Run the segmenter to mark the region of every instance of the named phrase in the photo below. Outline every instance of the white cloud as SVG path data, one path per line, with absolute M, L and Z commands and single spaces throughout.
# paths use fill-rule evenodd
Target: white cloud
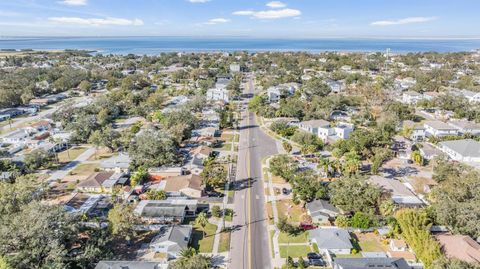
M 233 13 L 234 15 L 249 16 L 253 16 L 254 18 L 261 19 L 276 19 L 292 17 L 297 17 L 301 15 L 302 14 L 300 10 L 294 9 L 285 8 L 283 9 L 268 10 L 262 11 L 237 11 Z
M 436 17 L 409 17 L 405 18 L 396 20 L 388 20 L 376 21 L 371 23 L 372 26 L 382 26 L 401 25 L 406 24 L 419 23 L 431 21 L 436 19 Z
M 206 3 L 212 1 L 210 0 L 187 0 L 191 3 Z
M 268 3 L 267 2 L 266 6 L 272 8 L 285 8 L 287 5 L 285 3 L 278 1 L 272 1 Z
M 205 22 L 205 24 L 210 25 L 220 24 L 230 22 L 230 20 L 229 19 L 221 18 L 215 18 L 213 19 L 208 20 L 210 21 Z
M 144 24 L 142 20 L 136 19 L 131 20 L 122 18 L 114 18 L 110 17 L 104 18 L 89 18 L 67 17 L 49 17 L 48 20 L 55 23 L 66 24 L 80 25 L 91 26 L 106 26 L 110 25 L 121 26 L 140 26 Z
M 59 3 L 72 6 L 80 6 L 87 5 L 87 0 L 62 0 L 64 1 L 60 1 Z
M 255 11 L 245 10 L 241 10 L 243 11 L 237 11 L 233 12 L 233 15 L 245 16 L 254 15 L 255 13 Z

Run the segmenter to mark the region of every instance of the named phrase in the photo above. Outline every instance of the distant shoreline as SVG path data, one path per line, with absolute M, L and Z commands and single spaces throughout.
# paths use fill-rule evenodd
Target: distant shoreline
M 145 55 L 153 55 L 170 52 L 203 53 L 245 51 L 252 52 L 300 52 L 317 53 L 333 51 L 340 52 L 384 52 L 387 48 L 394 54 L 402 54 L 412 52 L 437 52 L 441 53 L 452 52 L 471 52 L 480 48 L 480 39 L 377 39 L 367 38 L 359 39 L 337 38 L 309 39 L 282 39 L 226 37 L 220 38 L 168 37 L 17 37 L 5 39 L 0 37 L 0 49 L 29 49 L 37 51 L 76 50 L 82 50 L 94 53 L 124 55 L 128 54 Z

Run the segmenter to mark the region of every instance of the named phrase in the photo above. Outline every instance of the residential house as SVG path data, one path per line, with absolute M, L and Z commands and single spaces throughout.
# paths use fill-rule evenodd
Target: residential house
M 313 222 L 318 223 L 325 223 L 332 219 L 333 219 L 340 213 L 339 209 L 334 206 L 326 200 L 319 199 L 313 201 L 306 204 L 307 213 L 311 216 Z
M 153 167 L 148 169 L 148 172 L 151 179 L 156 180 L 160 180 L 164 178 L 185 175 L 187 171 L 185 168 L 181 167 Z
M 407 91 L 402 93 L 402 102 L 406 104 L 416 104 L 418 101 L 426 99 L 426 97 L 422 94 L 418 92 L 412 91 Z
M 104 160 L 100 163 L 100 166 L 103 170 L 108 171 L 112 171 L 118 173 L 129 173 L 129 169 L 131 160 L 128 154 L 129 153 L 121 153 L 117 155 Z
M 350 233 L 346 230 L 338 228 L 317 228 L 309 231 L 309 242 L 317 244 L 319 250 L 324 253 L 337 254 L 341 254 L 345 255 L 350 254 L 352 247 Z
M 381 268 L 402 269 L 413 269 L 403 258 L 335 258 L 333 265 L 333 269 L 356 269 L 377 268 Z
M 27 130 L 23 129 L 19 129 L 17 130 L 12 132 L 2 137 L 2 142 L 6 144 L 23 145 L 25 144 L 30 136 L 30 134 Z
M 458 129 L 444 122 L 440 121 L 425 121 L 424 125 L 426 136 L 432 136 L 437 137 L 453 135 L 458 135 Z
M 475 92 L 467 90 L 463 89 L 465 90 L 461 90 L 460 93 L 461 95 L 469 100 L 469 102 L 475 103 L 480 102 L 480 92 Z
M 333 93 L 339 93 L 344 91 L 346 87 L 344 81 L 338 81 L 329 79 L 324 82 L 330 87 L 330 88 Z
M 387 178 L 375 175 L 372 175 L 369 180 L 372 184 L 376 185 L 381 188 L 383 192 L 389 193 L 393 202 L 398 205 L 402 207 L 419 207 L 423 205 L 423 202 L 409 189 L 402 183 L 396 179 Z
M 164 200 L 141 200 L 137 205 L 134 210 L 134 214 L 140 217 L 144 221 L 151 223 L 182 223 L 186 216 L 195 216 L 197 209 L 198 205 L 198 201 L 194 199 L 172 199 L 171 198 Z
M 480 135 L 480 124 L 476 123 L 472 121 L 464 120 L 453 120 L 449 122 L 450 125 L 458 129 L 459 134 L 463 134 Z
M 298 87 L 298 85 L 293 83 L 284 83 L 286 84 L 282 84 L 275 86 L 269 87 L 267 90 L 267 96 L 269 103 L 277 103 L 280 99 L 281 97 L 285 97 L 293 95 Z
M 199 175 L 203 171 L 204 165 L 203 165 L 206 160 L 213 155 L 214 152 L 213 149 L 207 146 L 200 146 L 190 151 L 191 159 L 187 165 L 187 167 L 190 171 L 191 173 L 195 175 Z
M 405 120 L 404 122 L 403 120 L 403 127 L 405 128 L 409 128 L 411 131 L 411 133 L 409 137 L 408 138 L 413 141 L 421 141 L 425 139 L 425 135 L 426 135 L 425 131 L 425 127 L 422 125 L 409 120 Z
M 149 247 L 152 251 L 156 253 L 160 253 L 165 255 L 166 260 L 175 259 L 179 254 L 181 250 L 188 248 L 188 244 L 190 241 L 192 233 L 192 225 L 173 225 L 171 226 L 165 226 L 161 228 L 159 232 L 151 242 L 150 241 Z
M 236 72 L 240 72 L 241 70 L 241 68 L 240 64 L 236 63 L 232 63 L 234 64 L 230 64 L 229 68 L 231 73 Z
M 73 195 L 64 205 L 65 210 L 70 213 L 77 214 L 75 213 L 82 214 L 88 214 L 97 204 L 103 197 L 102 195 L 97 194 L 75 193 Z
M 192 131 L 192 136 L 213 137 L 215 137 L 217 134 L 219 130 L 218 127 L 203 127 L 205 128 L 196 129 Z
M 299 128 L 307 132 L 318 135 L 319 133 L 319 128 L 330 128 L 330 124 L 328 121 L 322 120 L 311 120 L 307 121 L 304 121 L 299 123 Z
M 391 239 L 389 243 L 389 247 L 387 253 L 389 257 L 394 258 L 402 258 L 406 260 L 408 262 L 415 262 L 416 260 L 416 256 L 409 248 L 405 241 L 400 239 Z
M 125 175 L 122 173 L 116 173 L 112 171 L 103 171 L 99 172 L 96 172 L 92 174 L 86 179 L 77 185 L 77 190 L 83 192 L 102 193 L 107 192 L 105 193 L 110 193 L 113 191 L 114 187 L 121 179 Z
M 462 235 L 453 235 L 444 233 L 434 236 L 440 244 L 442 249 L 446 256 L 450 258 L 455 258 L 467 262 L 475 264 L 480 264 L 480 244 L 468 236 Z
M 427 160 L 431 160 L 436 157 L 441 156 L 446 156 L 446 154 L 438 148 L 432 144 L 425 142 L 423 142 L 418 144 L 419 146 L 419 150 L 422 157 Z
M 440 149 L 448 155 L 452 160 L 464 162 L 480 162 L 480 143 L 472 139 L 465 139 L 461 140 L 456 140 L 440 142 Z
M 168 265 L 164 266 L 164 265 L 158 262 L 146 261 L 99 261 L 96 266 L 95 269 L 162 269 L 168 267 Z
M 230 100 L 230 94 L 228 90 L 225 88 L 221 87 L 219 88 L 211 88 L 207 90 L 206 96 L 207 100 L 214 101 L 223 101 L 227 104 Z
M 193 174 L 185 175 L 165 178 L 161 181 L 156 188 L 162 190 L 166 192 L 168 196 L 173 197 L 185 196 L 195 198 L 201 198 L 203 195 L 205 186 L 201 177 Z
M 336 125 L 337 126 L 331 127 L 330 124 L 318 127 L 317 131 L 317 135 L 325 142 L 327 142 L 330 138 L 331 140 L 344 139 L 348 139 L 354 128 L 352 124 L 344 123 L 341 122 Z

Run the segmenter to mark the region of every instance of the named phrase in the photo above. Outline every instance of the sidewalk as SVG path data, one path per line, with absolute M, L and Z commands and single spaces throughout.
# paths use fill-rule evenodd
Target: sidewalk
M 282 267 L 283 263 L 283 259 L 280 256 L 280 249 L 279 245 L 278 240 L 280 233 L 276 225 L 279 220 L 278 213 L 278 209 L 276 203 L 276 198 L 273 186 L 272 176 L 268 168 L 269 166 L 271 156 L 266 160 L 266 165 L 263 166 L 262 169 L 267 168 L 268 185 L 270 196 L 268 200 L 270 200 L 272 204 L 272 209 L 274 224 L 269 226 L 270 231 L 274 230 L 275 232 L 272 239 L 273 247 L 272 245 L 274 256 L 272 260 L 272 265 L 275 267 Z
M 50 177 L 47 180 L 48 183 L 50 183 L 63 178 L 68 175 L 68 173 L 74 169 L 75 167 L 81 163 L 85 162 L 95 153 L 96 149 L 93 147 L 91 147 L 81 154 L 75 159 L 64 166 L 58 170 L 52 173 Z

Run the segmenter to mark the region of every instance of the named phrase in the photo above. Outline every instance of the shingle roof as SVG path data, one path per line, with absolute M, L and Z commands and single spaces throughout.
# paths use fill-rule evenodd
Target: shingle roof
M 440 130 L 453 130 L 457 129 L 457 128 L 446 123 L 441 121 L 427 121 L 423 124 L 426 126 L 429 126 L 433 128 L 433 129 Z
M 319 200 L 315 200 L 306 204 L 306 208 L 311 212 L 316 212 L 321 210 L 328 211 L 336 213 L 339 213 L 339 210 L 334 206 L 327 201 L 325 200 L 317 199 Z
M 178 191 L 185 188 L 189 188 L 201 191 L 202 189 L 203 191 L 203 182 L 200 176 L 199 176 L 191 174 L 187 175 L 171 177 L 165 179 L 166 183 L 164 190 L 168 192 L 172 192 Z
M 310 120 L 308 121 L 304 121 L 300 123 L 301 125 L 310 126 L 314 128 L 329 126 L 330 126 L 330 123 L 328 121 L 322 120 Z
M 101 261 L 96 265 L 95 269 L 160 269 L 161 265 L 157 262 L 139 261 Z
M 384 268 L 386 267 L 394 269 L 412 269 L 403 258 L 335 258 L 334 263 L 338 265 L 343 269 L 357 269 L 374 268 L 372 267 L 380 268 Z
M 480 157 L 480 143 L 472 139 L 462 139 L 464 140 L 459 140 L 445 141 L 440 143 L 441 145 L 450 149 L 463 156 L 464 157 Z
M 350 235 L 347 231 L 343 229 L 331 228 L 318 228 L 309 232 L 309 236 L 310 240 L 315 240 L 317 244 L 319 249 L 350 249 L 353 247 L 350 241 Z
M 76 186 L 79 187 L 88 188 L 91 187 L 101 187 L 103 182 L 104 182 L 110 178 L 114 173 L 115 172 L 97 172 L 93 174 L 92 174 L 85 180 L 81 182 Z
M 476 263 L 480 263 L 480 245 L 468 236 L 443 234 L 436 236 L 447 256 L 456 258 L 464 261 Z
M 150 244 L 159 244 L 165 242 L 173 242 L 177 244 L 179 249 L 187 248 L 190 237 L 192 230 L 192 225 L 175 225 L 173 226 L 167 226 L 162 228 L 157 236 L 152 240 Z

